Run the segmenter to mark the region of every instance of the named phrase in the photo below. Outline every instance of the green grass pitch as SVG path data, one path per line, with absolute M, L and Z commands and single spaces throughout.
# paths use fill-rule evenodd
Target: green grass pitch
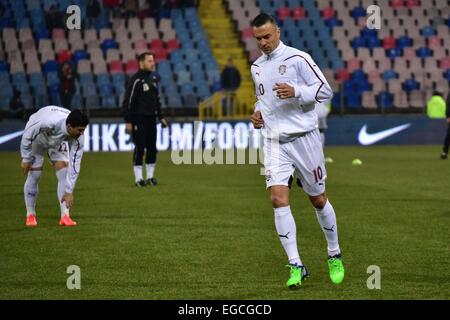
M 329 281 L 326 259 L 326 243 L 313 210 L 303 192 L 295 186 L 291 192 L 291 206 L 297 224 L 300 253 L 311 274 L 300 290 L 292 291 L 284 287 L 288 274 L 285 255 L 275 231 L 273 213 L 265 187 L 264 177 L 259 175 L 260 165 L 173 165 L 168 152 L 158 154 L 156 174 L 161 185 L 139 189 L 134 187 L 130 153 L 85 153 L 75 195 L 75 205 L 72 216 L 79 226 L 72 228 L 58 227 L 59 209 L 56 198 L 56 176 L 47 162 L 41 181 L 37 210 L 39 227 L 32 229 L 25 228 L 25 211 L 23 201 L 23 176 L 19 168 L 20 158 L 19 153 L 0 153 L 0 299 L 319 299 L 449 299 L 450 223 L 450 161 L 439 160 L 440 146 L 376 146 L 371 147 L 327 147 L 326 154 L 334 159 L 334 164 L 328 164 L 327 192 L 337 214 L 340 241 L 346 268 L 346 277 L 342 285 L 336 286 Z M 81 290 L 70 290 L 66 288 L 67 268 L 75 264 L 81 269 Z M 367 285 L 367 268 L 373 264 L 381 269 L 381 289 L 368 290 Z M 352 158 L 361 158 L 363 166 L 351 166 Z

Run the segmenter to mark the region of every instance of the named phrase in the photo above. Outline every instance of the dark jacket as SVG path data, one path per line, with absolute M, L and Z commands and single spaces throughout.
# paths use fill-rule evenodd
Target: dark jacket
M 446 100 L 446 117 L 449 118 L 450 118 L 450 91 L 449 93 Z
M 161 109 L 161 105 L 158 92 L 158 87 L 157 76 L 153 73 L 140 70 L 129 79 L 126 86 L 126 90 L 122 106 L 124 114 L 124 121 L 133 123 L 135 118 L 142 116 L 153 116 L 162 119 L 164 116 Z
M 221 77 L 221 85 L 223 89 L 228 90 L 235 90 L 239 87 L 241 82 L 241 78 L 239 70 L 237 69 L 238 68 L 226 66 L 222 72 Z

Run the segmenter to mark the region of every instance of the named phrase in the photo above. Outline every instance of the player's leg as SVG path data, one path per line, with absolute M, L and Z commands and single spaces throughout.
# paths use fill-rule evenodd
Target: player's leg
M 31 227 L 37 226 L 36 213 L 36 204 L 39 192 L 39 181 L 42 174 L 43 166 L 43 154 L 44 150 L 36 143 L 32 147 L 33 162 L 32 166 L 27 175 L 27 178 L 24 184 L 24 197 L 27 214 L 26 222 L 26 226 Z
M 290 272 L 290 277 L 285 285 L 291 288 L 296 288 L 300 286 L 302 279 L 307 278 L 307 271 L 300 258 L 297 245 L 296 229 L 296 225 L 289 203 L 289 191 L 288 182 L 293 170 L 292 163 L 286 155 L 283 146 L 266 141 L 264 148 L 265 160 L 266 185 L 269 190 L 271 202 L 274 211 L 275 227 L 284 250 L 288 256 Z
M 151 121 L 148 125 L 146 144 L 146 162 L 145 160 L 146 166 L 146 180 L 147 184 L 153 185 L 157 185 L 157 181 L 154 177 L 154 172 L 156 164 L 157 148 L 156 149 L 157 130 L 157 126 L 155 121 Z
M 67 142 L 63 142 L 56 148 L 51 148 L 48 150 L 48 154 L 56 173 L 57 181 L 57 199 L 60 209 L 60 220 L 59 224 L 65 226 L 74 226 L 77 224 L 70 217 L 70 208 L 67 207 L 66 203 L 62 201 L 65 191 L 67 178 L 69 155 L 69 148 Z
M 447 132 L 444 140 L 443 151 L 441 155 L 442 160 L 443 159 L 447 159 L 448 157 L 449 148 L 450 144 L 450 122 L 447 127 Z
M 145 135 L 146 133 L 141 120 L 133 124 L 132 136 L 134 145 L 135 145 L 133 156 L 133 167 L 135 178 L 135 186 L 142 187 L 146 185 L 145 181 L 143 178 L 143 159 L 145 147 Z
M 293 153 L 296 160 L 296 175 L 299 177 L 304 190 L 307 193 L 312 204 L 315 209 L 317 218 L 327 242 L 327 250 L 329 261 L 329 267 L 333 261 L 333 268 L 330 267 L 330 276 L 333 282 L 338 283 L 342 282 L 344 274 L 341 255 L 341 251 L 339 246 L 336 216 L 334 209 L 327 197 L 325 191 L 325 182 L 327 175 L 322 147 L 318 130 L 315 130 L 300 138 L 295 141 Z M 335 259 L 339 259 L 334 266 Z M 335 267 L 339 264 L 339 268 Z

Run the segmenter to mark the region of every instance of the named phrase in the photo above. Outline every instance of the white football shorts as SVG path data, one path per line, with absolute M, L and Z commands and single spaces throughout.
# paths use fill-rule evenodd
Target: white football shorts
M 32 168 L 38 168 L 43 166 L 45 151 L 47 153 L 51 162 L 59 161 L 63 161 L 68 162 L 69 160 L 69 147 L 67 141 L 63 141 L 58 147 L 54 148 L 47 148 L 41 145 L 39 142 L 33 143 L 32 148 L 32 158 L 33 156 L 32 164 Z
M 266 181 L 266 188 L 276 185 L 283 185 L 288 186 L 291 175 L 295 172 L 295 176 L 300 179 L 302 185 L 304 190 L 308 195 L 313 196 L 319 195 L 325 192 L 325 180 L 327 176 L 320 134 L 319 130 L 315 129 L 301 136 L 290 142 L 284 143 L 279 143 L 278 141 L 266 139 L 264 145 L 264 162 Z

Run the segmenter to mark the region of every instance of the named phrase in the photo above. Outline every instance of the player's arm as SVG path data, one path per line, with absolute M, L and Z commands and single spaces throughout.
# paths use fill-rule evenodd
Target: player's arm
M 161 124 L 163 128 L 166 128 L 168 125 L 168 123 L 166 119 L 165 118 L 163 111 L 162 112 L 160 97 L 158 92 L 157 90 L 156 97 L 156 107 L 157 115 Z
M 126 124 L 126 133 L 130 134 L 132 130 L 131 117 L 130 115 L 134 100 L 136 96 L 139 85 L 139 78 L 133 77 L 127 82 L 124 98 L 122 103 L 122 107 L 124 119 Z
M 258 98 L 258 90 L 253 73 L 254 72 L 251 72 L 253 81 L 255 85 L 255 96 L 256 100 L 255 105 L 254 112 L 251 117 L 251 120 L 253 125 L 255 129 L 261 129 L 264 125 L 264 123 L 261 112 L 261 103 Z
M 81 166 L 81 162 L 83 154 L 84 142 L 84 135 L 82 135 L 77 139 L 71 139 L 70 141 L 69 162 L 67 174 L 66 179 L 66 184 L 65 193 L 63 197 L 62 201 L 66 201 L 66 205 L 70 208 L 73 204 L 73 193 L 80 170 Z
M 294 85 L 295 97 L 299 99 L 300 104 L 305 104 L 320 103 L 331 99 L 333 95 L 330 85 L 317 65 L 312 59 L 304 58 L 299 58 L 295 65 L 298 77 L 302 79 L 303 84 L 299 85 Z

